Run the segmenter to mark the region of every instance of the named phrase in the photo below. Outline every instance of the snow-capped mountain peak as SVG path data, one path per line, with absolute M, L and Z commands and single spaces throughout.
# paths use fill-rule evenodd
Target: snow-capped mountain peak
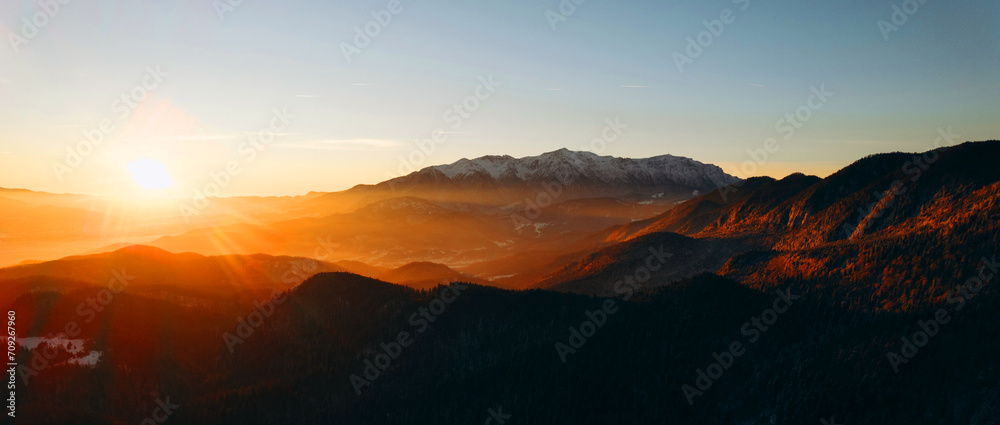
M 451 180 L 458 181 L 473 178 L 489 178 L 498 182 L 520 181 L 530 183 L 569 176 L 576 182 L 601 184 L 649 186 L 653 185 L 678 184 L 702 190 L 713 190 L 718 187 L 734 183 L 739 180 L 725 173 L 717 166 L 698 162 L 688 158 L 666 155 L 640 159 L 620 158 L 609 156 L 602 156 L 589 152 L 570 151 L 565 148 L 531 157 L 515 158 L 508 155 L 498 156 L 486 156 L 474 159 L 462 159 L 454 163 L 430 167 L 420 172 L 439 171 Z

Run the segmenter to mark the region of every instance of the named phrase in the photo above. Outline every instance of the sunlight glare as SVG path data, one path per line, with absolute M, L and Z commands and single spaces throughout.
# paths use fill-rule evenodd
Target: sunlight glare
M 131 172 L 136 183 L 146 189 L 153 190 L 165 189 L 173 185 L 173 180 L 170 176 L 165 167 L 160 161 L 150 158 L 143 158 L 129 163 L 128 167 Z

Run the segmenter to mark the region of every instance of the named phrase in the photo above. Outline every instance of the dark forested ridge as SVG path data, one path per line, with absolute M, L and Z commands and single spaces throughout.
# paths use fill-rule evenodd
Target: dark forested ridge
M 860 309 L 904 311 L 915 305 L 942 301 L 954 286 L 976 275 L 984 262 L 1000 253 L 997 219 L 1000 215 L 1000 168 L 993 162 L 1000 157 L 1000 141 L 966 143 L 916 154 L 893 153 L 868 156 L 824 179 L 794 174 L 778 181 L 770 178 L 750 179 L 691 200 L 655 218 L 619 227 L 605 234 L 605 246 L 582 260 L 561 268 L 540 282 L 542 287 L 588 294 L 614 295 L 614 284 L 643 264 L 643 256 L 624 253 L 640 253 L 652 246 L 678 254 L 668 271 L 659 275 L 663 284 L 701 272 L 716 272 L 749 286 L 765 288 L 794 287 L 803 292 L 836 286 L 842 301 Z
M 516 292 L 459 283 L 452 300 L 430 324 L 419 312 L 441 298 L 444 287 L 419 291 L 345 273 L 319 274 L 290 292 L 258 328 L 230 352 L 222 335 L 236 332 L 236 320 L 198 308 L 171 307 L 168 303 L 133 297 L 122 298 L 100 327 L 116 329 L 95 342 L 107 355 L 95 368 L 53 367 L 40 372 L 25 390 L 20 423 L 48 423 L 54 417 L 93 418 L 94 423 L 133 423 L 147 415 L 157 395 L 181 406 L 169 419 L 175 423 L 388 423 L 477 423 L 489 416 L 488 409 L 501 406 L 513 423 L 777 423 L 813 423 L 832 415 L 849 424 L 914 423 L 992 423 L 1000 413 L 997 375 L 1000 344 L 990 336 L 1000 324 L 1000 311 L 995 291 L 985 290 L 961 309 L 943 302 L 952 319 L 896 373 L 887 354 L 902 351 L 901 338 L 921 329 L 919 324 L 934 318 L 938 306 L 905 313 L 872 312 L 841 306 L 834 290 L 787 294 L 800 297 L 765 330 L 746 324 L 774 307 L 783 294 L 752 289 L 731 280 L 707 275 L 641 293 L 628 301 L 616 300 L 613 314 L 600 315 L 606 299 L 541 291 Z M 689 405 L 683 385 L 697 385 L 699 370 L 705 370 L 735 342 L 743 343 L 743 355 L 734 358 L 729 369 Z M 357 394 L 351 375 L 365 377 L 366 361 L 373 361 L 405 331 L 413 335 L 411 343 Z M 604 324 L 562 362 L 556 343 L 570 344 L 572 334 L 590 319 Z M 46 303 L 52 300 L 24 299 L 21 303 Z

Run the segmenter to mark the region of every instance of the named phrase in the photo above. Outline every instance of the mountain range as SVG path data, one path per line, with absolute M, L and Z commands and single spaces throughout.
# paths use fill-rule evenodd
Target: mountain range
M 559 249 L 574 239 L 615 224 L 651 217 L 675 203 L 738 181 L 717 167 L 670 155 L 641 159 L 616 158 L 562 149 L 533 157 L 519 158 L 491 156 L 431 167 L 375 185 L 361 185 L 342 192 L 326 193 L 314 192 L 303 196 L 260 198 L 248 197 L 212 198 L 195 215 L 179 213 L 179 201 L 153 200 L 136 204 L 114 199 L 76 195 L 58 195 L 0 188 L 0 204 L 11 204 L 0 210 L 4 223 L 0 230 L 5 240 L 20 247 L 15 251 L 0 248 L 0 264 L 51 259 L 83 252 L 107 250 L 139 242 L 177 252 L 191 251 L 217 255 L 267 253 L 315 257 L 316 240 L 331 237 L 353 241 L 359 248 L 329 253 L 339 259 L 352 259 L 395 268 L 415 260 L 460 264 L 484 259 L 476 253 L 500 247 L 512 252 L 526 245 Z M 422 253 L 421 242 L 390 244 L 378 239 L 367 245 L 366 219 L 401 226 L 417 221 L 428 230 L 434 226 L 432 210 L 441 220 L 450 222 L 468 236 L 452 245 L 443 240 L 439 249 Z M 401 228 L 387 232 L 390 238 L 406 234 Z M 45 227 L 29 217 L 45 217 Z M 72 236 L 73 244 L 59 242 Z
M 146 395 L 168 396 L 182 407 L 169 420 L 181 423 L 479 423 L 499 406 L 518 423 L 884 424 L 993 423 L 1000 417 L 1000 340 L 989 337 L 1000 325 L 1000 294 L 996 289 L 1000 187 L 1000 141 L 984 141 L 912 153 L 889 153 L 867 156 L 825 178 L 799 174 L 738 180 L 711 166 L 669 156 L 632 161 L 560 150 L 533 158 L 487 157 L 432 167 L 384 183 L 293 198 L 237 201 L 263 206 L 253 220 L 199 226 L 137 246 L 0 269 L 1 302 L 19 312 L 19 327 L 31 337 L 53 334 L 82 319 L 77 309 L 101 293 L 115 272 L 128 273 L 132 282 L 76 334 L 104 359 L 91 368 L 58 361 L 34 373 L 20 403 L 29 423 L 140 423 L 154 406 Z M 22 350 L 18 364 L 29 364 L 42 350 Z M 25 208 L 40 193 L 10 195 Z M 548 193 L 548 205 L 523 205 Z M 246 326 L 254 313 L 263 319 Z

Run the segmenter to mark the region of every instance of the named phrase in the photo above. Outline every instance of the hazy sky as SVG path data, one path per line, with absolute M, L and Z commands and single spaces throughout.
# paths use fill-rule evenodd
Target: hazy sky
M 823 176 L 863 156 L 886 151 L 922 151 L 933 147 L 940 128 L 950 128 L 964 140 L 1000 138 L 1000 2 L 929 0 L 885 38 L 878 21 L 892 22 L 893 0 L 824 1 L 776 0 L 586 1 L 556 18 L 561 1 L 403 1 L 386 26 L 373 23 L 372 12 L 387 8 L 390 1 L 206 0 L 149 1 L 70 0 L 51 15 L 34 0 L 9 0 L 0 5 L 0 117 L 0 186 L 59 192 L 122 193 L 136 189 L 128 165 L 152 158 L 175 180 L 173 190 L 186 194 L 208 183 L 233 160 L 241 167 L 222 194 L 293 194 L 344 189 L 359 183 L 374 183 L 400 173 L 400 158 L 418 149 L 414 141 L 436 135 L 443 141 L 425 158 L 415 155 L 417 168 L 488 154 L 533 155 L 560 148 L 587 149 L 615 117 L 627 127 L 600 154 L 634 157 L 674 154 L 716 164 L 743 178 L 737 167 L 772 137 L 780 147 L 755 172 L 780 177 L 795 169 Z M 67 148 L 77 146 L 85 131 L 98 134 L 103 120 L 111 129 L 100 144 L 60 178 L 52 165 L 67 160 Z M 675 57 L 728 8 L 727 23 L 679 72 Z M 780 119 L 808 104 L 814 86 L 835 94 L 817 107 L 792 135 Z M 380 31 L 347 61 L 342 43 L 354 44 L 356 26 Z M 248 136 L 275 123 L 277 136 L 250 157 Z M 152 89 L 135 111 L 120 97 L 143 94 Z M 477 106 L 474 111 L 449 110 L 464 101 Z M 491 91 L 479 85 L 490 77 L 501 85 Z M 41 13 L 37 32 L 23 23 Z M 274 109 L 284 110 L 293 117 L 275 118 Z

